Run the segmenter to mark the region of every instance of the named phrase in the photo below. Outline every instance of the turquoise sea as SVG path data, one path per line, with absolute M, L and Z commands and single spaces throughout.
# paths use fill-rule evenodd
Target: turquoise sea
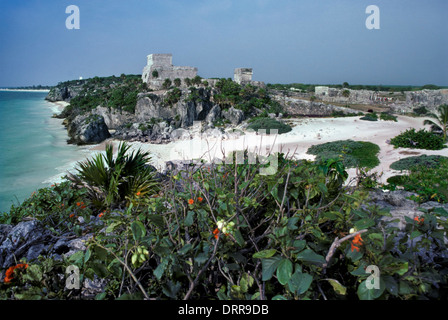
M 55 104 L 45 101 L 46 92 L 32 92 L 0 91 L 0 212 L 9 211 L 11 205 L 20 203 L 31 195 L 33 191 L 60 181 L 62 176 L 79 161 L 84 159 L 89 155 L 87 148 L 67 144 L 68 135 L 66 129 L 62 124 L 62 120 L 52 118 L 53 114 L 58 112 L 58 108 Z

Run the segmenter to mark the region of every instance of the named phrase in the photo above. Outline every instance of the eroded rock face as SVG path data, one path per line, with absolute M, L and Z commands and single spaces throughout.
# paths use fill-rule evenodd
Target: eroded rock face
M 237 125 L 241 123 L 244 119 L 244 114 L 242 110 L 236 109 L 233 107 L 232 107 L 227 110 L 222 111 L 222 116 L 226 119 L 230 121 L 233 125 Z
M 103 117 L 96 114 L 88 114 L 84 115 L 79 115 L 74 118 L 69 124 L 67 128 L 70 138 L 69 142 L 81 145 L 84 144 L 94 144 L 99 143 L 105 140 L 111 136 L 108 129 Z

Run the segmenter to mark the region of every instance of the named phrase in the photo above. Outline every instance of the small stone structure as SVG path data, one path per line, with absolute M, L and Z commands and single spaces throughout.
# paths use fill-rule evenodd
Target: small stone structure
M 316 86 L 315 89 L 315 94 L 318 95 L 328 95 L 329 91 L 329 87 L 327 86 Z
M 144 67 L 142 75 L 142 80 L 148 84 L 149 88 L 154 89 L 158 89 L 162 88 L 163 84 L 166 79 L 173 81 L 177 78 L 181 80 L 181 85 L 185 86 L 184 82 L 183 80 L 187 78 L 191 79 L 197 76 L 198 69 L 194 67 L 184 66 L 173 66 L 172 61 L 172 54 L 150 54 L 147 58 L 147 65 Z
M 198 70 L 196 67 L 184 66 L 173 66 L 172 61 L 172 54 L 151 54 L 147 56 L 147 64 L 144 68 L 142 74 L 142 81 L 148 84 L 148 89 L 158 90 L 162 88 L 166 79 L 170 79 L 172 83 L 177 78 L 181 80 L 181 87 L 186 88 L 187 86 L 184 80 L 188 78 L 191 79 L 196 78 Z M 260 81 L 252 81 L 252 77 L 253 73 L 252 68 L 236 68 L 234 71 L 234 81 L 239 84 L 244 85 L 248 84 L 260 87 L 266 87 L 265 83 Z M 207 81 L 212 86 L 216 84 L 220 79 L 202 79 Z
M 252 68 L 236 68 L 234 71 L 234 81 L 239 84 L 251 83 L 252 79 L 253 72 Z

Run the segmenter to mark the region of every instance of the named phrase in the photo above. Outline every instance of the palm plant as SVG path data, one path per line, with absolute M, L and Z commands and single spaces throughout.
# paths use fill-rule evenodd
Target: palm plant
M 446 141 L 447 137 L 448 115 L 448 106 L 447 104 L 443 104 L 438 107 L 438 109 L 439 115 L 433 115 L 433 118 L 437 121 L 433 121 L 428 119 L 424 121 L 424 125 L 431 125 L 431 129 L 433 132 L 436 131 L 440 131 L 442 132 L 444 141 Z
M 105 154 L 99 154 L 92 158 L 78 163 L 76 170 L 77 174 L 68 174 L 67 178 L 79 187 L 83 187 L 88 190 L 88 194 L 93 204 L 99 207 L 110 207 L 114 205 L 119 205 L 128 199 L 133 198 L 137 195 L 141 197 L 149 193 L 155 193 L 158 189 L 158 183 L 155 177 L 155 172 L 147 163 L 150 159 L 149 153 L 140 150 L 127 154 L 130 146 L 125 143 L 120 143 L 118 149 L 116 159 L 113 158 L 113 146 L 107 143 L 106 147 Z

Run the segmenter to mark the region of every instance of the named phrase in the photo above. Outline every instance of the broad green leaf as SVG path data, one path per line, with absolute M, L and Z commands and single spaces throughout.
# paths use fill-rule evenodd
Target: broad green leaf
M 165 270 L 168 265 L 168 261 L 167 260 L 163 260 L 157 267 L 154 271 L 153 273 L 159 281 L 161 279 Z
M 358 268 L 351 272 L 349 273 L 355 276 L 360 276 L 367 275 L 366 270 L 367 264 L 363 261 L 362 261 Z
M 369 280 L 364 280 L 358 287 L 357 294 L 360 300 L 374 300 L 378 298 L 382 295 L 384 291 L 386 286 L 385 287 L 384 281 L 380 280 L 380 284 L 379 289 L 371 288 L 373 289 L 368 289 L 367 286 L 367 281 Z
M 280 256 L 274 256 L 274 257 L 262 259 L 262 281 L 267 281 L 271 279 L 278 266 L 278 265 L 282 259 Z
M 309 249 L 306 249 L 298 254 L 297 255 L 297 259 L 302 261 L 314 263 L 321 264 L 325 263 L 325 259 L 322 255 L 316 254 L 313 250 Z
M 422 233 L 417 230 L 416 230 L 412 232 L 410 236 L 410 239 L 413 239 L 420 236 L 421 234 Z
M 273 297 L 272 300 L 287 300 L 287 298 L 282 295 L 277 295 Z
M 347 290 L 348 289 L 344 286 L 338 281 L 334 279 L 327 279 L 330 283 L 337 294 L 344 295 L 346 295 Z
M 253 258 L 259 259 L 263 259 L 272 257 L 276 252 L 278 250 L 274 249 L 267 249 L 269 250 L 265 250 L 257 252 L 253 254 Z
M 296 240 L 293 242 L 293 246 L 295 249 L 294 251 L 300 252 L 301 251 L 304 249 L 306 245 L 306 241 L 304 240 Z
M 119 225 L 123 223 L 120 221 L 116 222 L 114 222 L 109 225 L 106 229 L 106 233 L 110 233 L 114 231 L 113 230 Z
M 151 214 L 147 216 L 148 220 L 155 225 L 160 228 L 166 227 L 165 226 L 164 220 L 162 216 L 157 214 Z
M 393 277 L 388 275 L 383 275 L 385 276 L 381 276 L 386 286 L 386 290 L 391 294 L 395 296 L 398 296 L 398 291 L 399 287 L 398 284 Z
M 375 221 L 373 219 L 369 218 L 365 218 L 358 221 L 354 224 L 358 231 L 359 230 L 366 229 L 375 225 Z
M 194 211 L 188 211 L 187 216 L 184 221 L 184 225 L 186 226 L 190 226 L 193 225 L 195 213 Z
M 235 230 L 233 234 L 239 246 L 243 247 L 245 244 L 244 238 L 242 237 L 241 233 L 238 229 L 236 230 Z
M 299 220 L 299 218 L 297 217 L 292 217 L 288 219 L 288 224 L 287 226 L 289 230 L 294 230 L 298 229 L 297 224 L 297 223 Z
M 138 221 L 134 221 L 131 225 L 131 228 L 133 235 L 135 241 L 140 241 L 142 237 L 144 237 L 146 234 L 146 229 L 142 222 Z
M 276 273 L 278 281 L 283 285 L 286 285 L 291 277 L 293 269 L 293 265 L 291 261 L 288 259 L 282 259 L 279 264 Z
M 313 278 L 312 276 L 306 273 L 295 272 L 291 277 L 288 282 L 288 287 L 291 292 L 298 295 L 305 293 L 309 288 L 312 282 Z
M 192 244 L 190 243 L 188 243 L 184 246 L 178 251 L 179 255 L 183 255 L 187 253 L 187 252 L 191 250 L 192 246 Z

